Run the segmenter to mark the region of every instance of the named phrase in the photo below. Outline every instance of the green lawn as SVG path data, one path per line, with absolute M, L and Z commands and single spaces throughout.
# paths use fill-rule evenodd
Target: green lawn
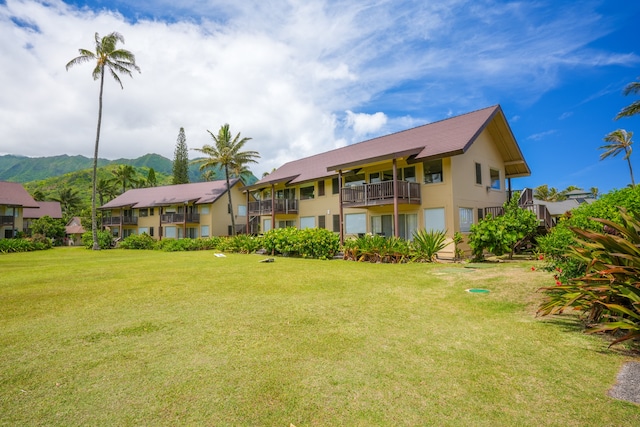
M 609 350 L 601 338 L 583 334 L 570 319 L 535 319 L 539 287 L 553 283 L 548 273 L 531 270 L 532 262 L 493 264 L 474 269 L 451 264 L 382 265 L 283 258 L 263 264 L 259 255 L 230 255 L 217 259 L 212 252 L 175 253 L 115 250 L 95 252 L 77 248 L 60 248 L 46 252 L 0 255 L 0 424 L 10 426 L 64 425 L 163 426 L 187 425 L 244 426 L 405 426 L 430 425 L 479 426 L 640 426 L 640 407 L 606 396 L 626 358 L 622 350 Z M 466 293 L 470 287 L 488 288 L 488 295 Z

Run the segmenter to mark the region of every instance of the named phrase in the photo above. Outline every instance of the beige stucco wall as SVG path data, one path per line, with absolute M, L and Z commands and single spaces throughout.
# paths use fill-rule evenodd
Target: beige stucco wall
M 0 205 L 0 216 L 10 216 L 14 217 L 15 224 L 13 229 L 20 233 L 23 229 L 24 224 L 23 219 L 23 207 L 15 207 L 15 212 L 13 207 Z M 0 239 L 4 238 L 6 230 L 12 229 L 12 226 L 2 226 L 0 229 Z

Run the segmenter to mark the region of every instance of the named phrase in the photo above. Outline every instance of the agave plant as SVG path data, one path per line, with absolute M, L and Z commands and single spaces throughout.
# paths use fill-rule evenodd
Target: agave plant
M 593 219 L 605 225 L 606 232 L 597 232 L 573 228 L 578 245 L 572 247 L 570 257 L 587 264 L 586 274 L 582 277 L 570 280 L 567 284 L 542 289 L 547 293 L 546 300 L 539 307 L 538 313 L 542 315 L 562 313 L 565 309 L 574 309 L 582 312 L 590 329 L 586 332 L 624 332 L 623 336 L 614 340 L 611 345 L 627 340 L 640 338 L 640 218 L 631 216 L 624 209 L 620 209 L 622 225 L 603 219 Z
M 413 236 L 412 247 L 414 252 L 413 259 L 417 261 L 422 261 L 431 262 L 436 261 L 437 253 L 445 248 L 451 243 L 447 241 L 446 231 L 430 230 L 428 231 L 423 229 L 414 232 Z

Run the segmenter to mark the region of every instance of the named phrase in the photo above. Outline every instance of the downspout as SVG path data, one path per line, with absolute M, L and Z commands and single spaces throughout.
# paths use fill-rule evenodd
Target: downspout
M 162 206 L 161 206 L 157 209 L 159 210 L 158 214 L 159 213 L 158 217 L 159 219 L 159 241 L 161 241 L 163 236 L 162 218 L 163 210 Z
M 511 177 L 507 178 L 508 186 L 508 196 L 507 201 L 510 202 L 512 198 L 512 194 Z
M 338 173 L 339 198 L 339 228 L 340 244 L 343 245 L 344 243 L 344 235 L 343 212 L 343 207 L 342 184 L 342 170 L 339 170 Z
M 187 222 L 187 218 L 188 212 L 187 214 L 188 208 L 188 202 L 185 202 L 184 209 L 183 231 L 183 238 L 186 238 Z
M 398 193 L 397 170 L 397 161 L 395 157 L 393 160 L 393 188 L 394 196 L 393 200 L 394 206 L 394 235 L 397 239 L 399 236 L 399 225 L 398 202 Z

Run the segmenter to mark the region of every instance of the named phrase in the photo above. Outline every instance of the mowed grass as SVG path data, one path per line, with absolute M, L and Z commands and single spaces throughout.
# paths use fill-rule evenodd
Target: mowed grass
M 95 252 L 76 248 L 58 248 L 48 252 L 0 255 L 0 419 L 1 425 L 128 426 L 210 425 L 215 426 L 385 426 L 394 425 L 513 426 L 640 426 L 640 407 L 606 396 L 626 358 L 622 351 L 610 350 L 602 339 L 581 333 L 571 319 L 536 319 L 534 312 L 541 295 L 535 290 L 552 282 L 548 273 L 531 270 L 532 262 L 493 264 L 474 269 L 452 264 L 375 265 L 349 262 L 278 258 L 272 263 L 262 263 L 259 255 L 231 255 L 217 259 L 212 252 L 173 253 L 117 250 Z M 472 286 L 492 290 L 488 295 L 466 293 Z

